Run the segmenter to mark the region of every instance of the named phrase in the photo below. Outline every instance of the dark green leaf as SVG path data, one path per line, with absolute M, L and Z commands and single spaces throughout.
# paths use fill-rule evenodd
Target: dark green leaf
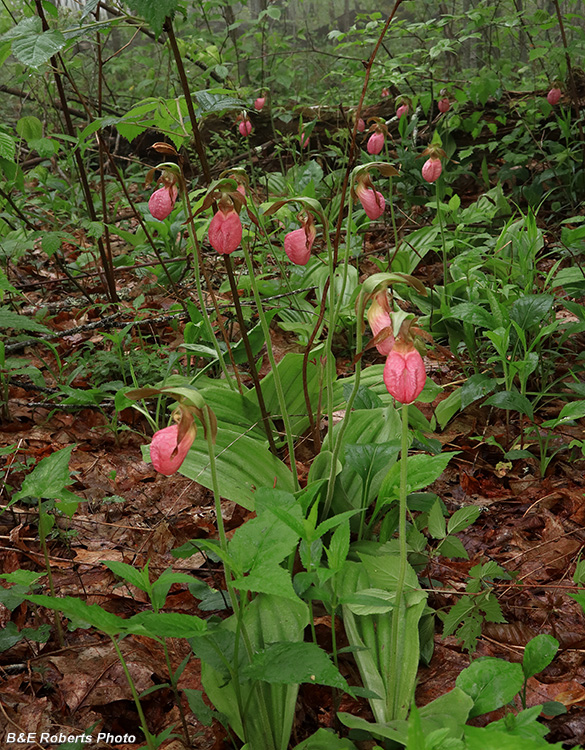
M 244 667 L 241 671 L 242 678 L 262 681 L 274 684 L 291 684 L 306 683 L 327 685 L 347 692 L 348 688 L 347 683 L 325 652 L 315 644 L 311 642 L 281 642 L 272 644 L 254 655 L 250 664 Z
M 477 660 L 459 674 L 456 681 L 456 685 L 469 695 L 474 701 L 474 705 L 470 712 L 470 719 L 501 707 L 510 702 L 522 688 L 524 681 L 524 677 L 521 665 L 490 657 L 486 657 Z
M 167 16 L 173 16 L 178 6 L 178 0 L 127 0 L 127 6 L 144 18 L 158 36 L 161 33 L 163 24 Z
M 539 634 L 528 642 L 525 648 L 522 664 L 522 668 L 526 679 L 530 678 L 544 670 L 553 660 L 559 648 L 559 642 L 552 636 L 548 634 Z
M 533 420 L 533 409 L 529 400 L 523 395 L 515 391 L 502 391 L 493 395 L 484 402 L 484 407 L 489 405 L 508 410 L 513 410 L 517 411 Z
M 510 310 L 510 319 L 516 322 L 522 330 L 527 331 L 539 325 L 551 310 L 555 299 L 552 296 L 544 294 L 535 294 L 522 297 L 515 301 Z
M 16 500 L 24 497 L 47 498 L 59 498 L 61 492 L 66 485 L 71 483 L 69 468 L 69 462 L 74 445 L 70 445 L 53 453 L 41 460 L 35 467 L 32 472 L 25 477 L 20 491 L 12 497 Z

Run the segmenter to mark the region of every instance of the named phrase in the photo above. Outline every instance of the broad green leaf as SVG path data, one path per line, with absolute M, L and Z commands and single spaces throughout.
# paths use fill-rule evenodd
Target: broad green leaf
M 161 34 L 164 21 L 167 16 L 173 16 L 178 6 L 178 0 L 127 0 L 127 4 L 129 8 L 144 18 L 157 35 Z
M 70 445 L 53 453 L 41 460 L 35 467 L 32 472 L 25 477 L 20 491 L 13 496 L 14 501 L 24 497 L 47 498 L 59 498 L 60 494 L 66 485 L 72 482 L 69 470 L 69 463 L 74 445 Z
M 458 558 L 465 559 L 469 559 L 469 556 L 464 546 L 459 538 L 448 534 L 440 543 L 437 548 L 438 553 L 450 559 Z
M 14 140 L 11 136 L 4 132 L 0 131 L 0 157 L 1 157 L 10 161 L 14 161 L 16 144 Z
M 295 531 L 288 525 L 271 513 L 264 513 L 259 516 L 249 520 L 236 530 L 229 544 L 229 552 L 239 571 L 244 572 L 267 563 L 279 563 L 291 553 L 297 544 L 299 537 Z
M 515 301 L 510 310 L 510 319 L 514 321 L 519 325 L 521 329 L 526 331 L 538 326 L 551 311 L 554 301 L 554 296 L 543 294 L 535 294 L 522 297 Z
M 450 518 L 447 525 L 447 530 L 449 534 L 455 534 L 463 530 L 475 522 L 481 513 L 481 509 L 479 506 L 469 505 L 469 506 L 461 508 L 454 513 Z
M 341 738 L 331 730 L 320 728 L 311 736 L 299 744 L 295 746 L 294 750 L 358 750 L 352 741 L 346 738 Z
M 479 305 L 472 303 L 462 303 L 450 308 L 449 317 L 458 319 L 472 324 L 480 328 L 490 330 L 494 328 L 494 320 L 492 314 Z
M 217 472 L 220 494 L 225 498 L 237 503 L 250 510 L 254 509 L 254 491 L 261 487 L 275 487 L 280 490 L 293 491 L 292 474 L 286 465 L 272 454 L 265 445 L 247 435 L 225 429 L 219 425 L 215 449 Z M 180 469 L 180 473 L 208 488 L 213 489 L 207 444 L 201 430 Z M 148 446 L 143 454 L 148 458 Z
M 118 561 L 113 561 L 103 560 L 102 563 L 117 576 L 145 592 L 149 590 L 148 572 L 144 570 L 139 570 L 129 564 Z
M 214 718 L 218 716 L 203 700 L 203 694 L 201 690 L 182 687 L 182 691 L 187 699 L 189 708 L 198 721 L 205 726 L 211 726 Z
M 435 539 L 443 539 L 446 535 L 446 523 L 440 501 L 437 499 L 432 507 L 428 517 L 428 530 L 430 535 Z
M 522 664 L 522 668 L 526 679 L 527 679 L 543 671 L 553 660 L 559 648 L 559 642 L 552 636 L 548 634 L 539 634 L 528 642 L 525 648 Z
M 126 632 L 125 620 L 103 609 L 97 605 L 88 605 L 80 599 L 70 596 L 55 598 L 44 595 L 28 595 L 26 598 L 36 604 L 60 612 L 73 621 L 86 623 L 111 636 Z
M 14 55 L 20 62 L 33 68 L 37 68 L 47 62 L 65 46 L 66 40 L 64 36 L 60 31 L 53 30 L 38 33 L 34 33 L 15 39 L 12 45 L 12 51 Z
M 42 135 L 42 123 L 36 116 L 26 116 L 19 119 L 16 125 L 16 132 L 28 143 L 33 140 L 41 139 Z
M 433 456 L 422 454 L 409 456 L 407 461 L 408 469 L 408 477 L 407 492 L 410 494 L 426 487 L 438 479 L 445 469 L 451 458 L 458 453 L 448 452 Z M 400 479 L 400 462 L 397 462 L 387 473 L 380 488 L 379 497 L 383 500 L 391 500 L 399 497 Z
M 47 327 L 29 318 L 19 314 L 6 307 L 0 307 L 0 329 L 8 329 L 32 331 L 46 334 L 52 332 Z
M 533 410 L 532 405 L 528 399 L 523 395 L 515 391 L 500 391 L 489 398 L 484 402 L 484 406 L 495 406 L 504 409 L 517 411 L 533 420 Z
M 268 562 L 259 565 L 253 568 L 249 575 L 242 577 L 233 580 L 233 586 L 242 591 L 252 591 L 258 593 L 274 595 L 280 596 L 289 600 L 298 600 L 298 597 L 293 588 L 292 583 L 291 576 L 288 570 L 273 562 Z
M 281 642 L 272 644 L 254 655 L 251 663 L 242 669 L 242 678 L 257 680 L 274 684 L 290 684 L 299 683 L 322 684 L 337 688 L 346 692 L 349 690 L 347 683 L 330 659 L 326 652 L 312 642 Z
M 199 617 L 182 613 L 145 611 L 134 616 L 125 621 L 129 630 L 135 629 L 134 626 L 140 626 L 139 631 L 145 630 L 147 634 L 157 638 L 190 638 L 201 634 L 207 630 L 207 622 Z
M 474 700 L 474 705 L 470 712 L 470 718 L 492 711 L 510 702 L 522 688 L 524 681 L 524 677 L 521 665 L 490 657 L 484 657 L 476 660 L 458 675 L 456 685 L 470 696 Z
M 461 388 L 461 409 L 464 409 L 475 401 L 487 395 L 495 389 L 497 385 L 496 379 L 484 374 L 475 374 L 469 378 Z

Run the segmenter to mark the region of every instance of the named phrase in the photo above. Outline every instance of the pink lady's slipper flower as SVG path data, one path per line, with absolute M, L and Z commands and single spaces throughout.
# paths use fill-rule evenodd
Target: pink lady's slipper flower
M 368 174 L 360 177 L 356 180 L 355 192 L 367 215 L 370 219 L 375 220 L 379 218 L 384 213 L 385 207 L 385 200 L 382 194 L 374 189 L 373 185 Z
M 316 236 L 316 229 L 311 215 L 309 215 L 303 226 L 296 230 L 290 232 L 285 236 L 284 243 L 285 252 L 289 259 L 297 265 L 303 266 L 307 264 L 310 258 L 312 246 Z
M 407 404 L 414 402 L 423 390 L 426 379 L 426 373 L 423 361 L 421 356 L 412 343 L 397 342 L 387 358 L 383 374 L 384 383 L 389 393 L 400 403 Z
M 358 119 L 357 128 L 357 132 L 361 133 L 365 131 L 366 126 L 365 122 L 362 117 Z
M 265 98 L 266 97 L 262 96 L 256 99 L 254 103 L 254 108 L 255 106 L 256 111 L 260 111 L 263 109 L 265 102 Z
M 369 138 L 367 142 L 367 152 L 371 155 L 376 155 L 380 154 L 384 146 L 385 138 L 384 132 L 381 130 L 375 130 Z
M 440 159 L 430 157 L 425 163 L 422 168 L 422 175 L 423 179 L 429 183 L 436 181 L 442 172 L 442 164 Z
M 309 142 L 310 139 L 308 135 L 306 137 L 304 130 L 300 135 L 299 139 L 301 147 L 302 148 L 304 148 L 308 146 Z
M 402 116 L 403 116 L 408 114 L 409 110 L 409 105 L 407 104 L 402 104 L 397 108 L 396 113 L 396 115 L 399 120 Z
M 239 131 L 242 136 L 246 137 L 250 135 L 252 131 L 252 124 L 250 120 L 244 117 L 239 123 L 238 127 Z
M 152 463 L 156 471 L 164 475 L 169 476 L 177 472 L 184 460 L 196 436 L 196 432 L 194 426 L 190 427 L 179 443 L 178 441 L 179 431 L 179 424 L 174 424 L 155 433 L 150 445 L 150 454 Z
M 383 330 L 387 336 L 382 338 L 375 346 L 381 355 L 388 356 L 391 352 L 395 343 L 394 336 L 392 330 L 392 322 L 389 312 L 388 297 L 386 291 L 378 293 L 375 297 L 369 309 L 367 315 L 370 327 L 375 339 Z
M 560 88 L 554 87 L 550 89 L 547 95 L 547 100 L 550 105 L 554 106 L 558 104 L 561 98 L 562 93 Z
M 390 91 L 388 87 L 383 87 L 381 93 L 382 98 L 386 98 L 390 95 Z
M 166 185 L 156 190 L 151 196 L 148 203 L 148 207 L 151 214 L 154 218 L 163 221 L 169 216 L 173 209 L 178 195 L 178 189 L 173 185 Z
M 439 111 L 443 114 L 449 111 L 450 109 L 450 101 L 448 97 L 444 97 L 438 101 L 438 107 Z
M 208 231 L 208 237 L 211 245 L 219 254 L 230 254 L 236 250 L 242 239 L 242 226 L 240 218 L 232 203 L 227 201 L 220 201 L 219 205 L 219 209 L 212 219 Z

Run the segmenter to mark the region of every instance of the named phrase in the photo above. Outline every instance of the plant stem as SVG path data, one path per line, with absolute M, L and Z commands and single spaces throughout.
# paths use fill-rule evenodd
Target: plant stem
M 153 741 L 153 737 L 148 729 L 144 713 L 132 677 L 116 640 L 114 636 L 110 636 L 119 660 L 121 664 L 131 691 L 138 713 L 142 729 L 144 733 L 148 749 L 149 750 L 157 750 Z
M 171 18 L 167 17 L 164 24 L 164 28 L 168 35 L 169 41 L 179 76 L 193 132 L 195 146 L 205 180 L 208 185 L 211 181 L 211 174 L 206 154 L 199 130 L 197 118 L 196 118 L 189 86 L 181 55 L 178 47 Z
M 183 205 L 187 222 L 188 232 L 192 247 L 194 267 L 194 275 L 201 314 L 202 314 L 207 330 L 208 339 L 214 346 L 223 374 L 231 389 L 235 389 L 234 383 L 227 370 L 223 354 L 216 339 L 205 303 L 201 281 L 201 272 L 202 270 L 216 311 L 216 318 L 225 342 L 240 393 L 243 392 L 240 376 L 232 353 L 227 334 L 221 320 L 216 298 L 212 291 L 211 284 L 202 263 L 200 246 L 193 225 L 194 219 L 187 193 L 186 181 L 181 173 L 181 193 Z
M 221 499 L 217 475 L 217 470 L 215 458 L 214 440 L 209 409 L 206 405 L 203 410 L 203 414 L 205 429 L 205 434 L 207 441 L 211 477 L 218 531 L 221 549 L 227 556 L 227 539 L 224 526 L 221 508 Z M 223 563 L 224 567 L 226 584 L 234 613 L 238 613 L 239 607 L 236 594 L 232 585 L 232 573 L 228 563 L 224 559 Z
M 392 681 L 396 687 L 391 693 L 394 705 L 387 707 L 392 718 L 397 718 L 399 710 L 397 699 L 399 692 L 397 686 L 400 668 L 398 656 L 400 627 L 403 619 L 403 592 L 407 566 L 406 520 L 407 510 L 408 451 L 409 443 L 408 414 L 408 404 L 402 404 L 402 425 L 401 450 L 399 508 L 399 570 L 396 587 L 395 605 L 392 615 L 390 670 L 388 681 Z
M 277 451 L 270 426 L 270 418 L 265 403 L 256 367 L 254 357 L 248 337 L 246 328 L 246 324 L 244 319 L 230 256 L 224 255 L 224 261 L 232 294 L 235 310 L 251 373 L 258 402 L 262 417 L 263 425 L 267 436 L 270 449 L 273 454 L 277 456 Z
M 40 545 L 43 553 L 49 588 L 52 597 L 56 599 L 56 593 L 53 580 L 48 551 L 44 526 L 43 522 L 45 515 L 42 505 L 42 499 L 38 497 L 38 509 L 39 519 L 38 526 Z M 65 646 L 62 627 L 61 625 L 59 612 L 55 611 L 55 621 L 57 640 L 61 649 Z
M 180 714 L 182 727 L 184 734 L 187 747 L 192 747 L 189 732 L 178 686 L 174 673 L 167 645 L 166 639 L 163 639 L 162 644 L 170 680 L 176 704 Z
M 328 486 L 322 514 L 323 519 L 327 518 L 330 509 L 333 496 L 336 473 L 337 460 L 341 447 L 343 436 L 349 420 L 349 415 L 358 392 L 361 375 L 361 356 L 356 362 L 353 388 L 346 405 L 346 411 L 345 416 L 337 431 L 336 440 L 332 451 L 331 468 Z M 359 300 L 356 324 L 356 352 L 360 356 L 362 348 L 362 331 L 365 302 L 363 292 Z M 332 446 L 332 425 L 330 425 L 328 437 L 330 441 L 328 445 Z
M 447 255 L 441 208 L 439 196 L 438 181 L 435 185 L 437 216 L 439 223 L 441 236 L 442 246 L 443 274 L 443 302 L 446 303 L 447 293 Z
M 285 430 L 287 444 L 295 488 L 295 491 L 299 489 L 299 483 L 294 450 L 294 438 L 289 414 L 277 364 L 274 355 L 270 333 L 270 328 L 264 312 L 256 281 L 251 257 L 247 245 L 242 245 L 247 266 L 252 289 L 267 349 L 267 353 L 273 375 L 275 388 L 278 399 Z

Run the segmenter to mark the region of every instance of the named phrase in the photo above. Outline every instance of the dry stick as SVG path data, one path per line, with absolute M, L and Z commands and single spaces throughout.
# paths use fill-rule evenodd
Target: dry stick
M 37 229 L 27 218 L 23 212 L 19 208 L 15 203 L 10 194 L 5 192 L 0 186 L 0 195 L 7 201 L 14 211 L 23 222 L 27 228 L 32 231 L 36 231 Z
M 265 431 L 267 436 L 271 452 L 275 455 L 278 454 L 274 441 L 270 427 L 270 418 L 267 411 L 262 390 L 257 371 L 253 353 L 249 341 L 238 293 L 237 284 L 234 277 L 230 255 L 224 255 L 224 260 L 234 303 L 236 314 L 254 385 Z
M 397 0 L 384 26 L 373 51 L 368 61 L 365 65 L 365 77 L 359 102 L 355 112 L 354 124 L 348 157 L 348 164 L 346 169 L 342 186 L 340 206 L 344 206 L 350 176 L 355 159 L 357 128 L 374 60 L 388 28 L 394 17 L 402 0 Z M 317 445 L 321 437 L 317 435 L 319 419 L 313 419 L 312 409 L 308 395 L 306 371 L 312 346 L 325 312 L 328 288 L 331 281 L 328 277 L 324 288 L 324 292 L 321 302 L 321 308 L 317 324 L 312 333 L 304 353 L 303 362 L 303 385 L 308 413 L 312 422 L 314 441 Z M 334 256 L 333 264 L 337 266 L 338 251 L 343 220 L 343 211 L 340 207 L 333 244 Z M 333 428 L 329 424 L 329 429 Z
M 108 259 L 109 267 L 114 268 L 113 259 L 109 228 L 108 223 L 108 214 L 104 162 L 105 162 L 103 148 L 99 147 L 102 139 L 98 137 L 99 159 L 99 166 L 100 188 L 102 209 L 105 249 Z M 102 53 L 103 49 L 100 36 L 100 31 L 96 30 L 96 41 L 98 57 L 98 90 L 97 111 L 98 117 L 101 117 L 103 112 L 103 57 Z M 95 15 L 98 21 L 99 11 L 96 10 Z M 97 132 L 101 137 L 101 127 Z
M 189 116 L 192 127 L 196 151 L 202 168 L 205 181 L 208 186 L 211 181 L 211 174 L 204 147 L 201 138 L 197 119 L 195 115 L 191 94 L 185 70 L 174 32 L 171 18 L 167 17 L 165 21 L 164 28 L 168 35 L 170 45 L 172 50 L 186 103 Z
M 560 9 L 558 0 L 553 0 L 555 7 L 562 39 L 564 49 L 570 88 L 571 99 L 579 129 L 579 134 L 583 152 L 583 163 L 585 169 L 585 135 L 580 117 L 580 112 L 579 99 L 572 68 L 562 15 Z
M 84 163 L 79 148 L 75 145 L 73 152 L 84 194 L 87 208 L 91 221 L 97 222 L 98 220 L 93 203 L 91 191 Z M 56 85 L 61 103 L 67 131 L 69 136 L 75 139 L 76 133 L 67 105 L 67 100 L 61 76 L 58 70 L 58 61 L 57 56 L 52 56 L 50 60 Z M 101 238 L 97 238 L 98 250 L 106 279 L 110 302 L 118 302 L 113 266 L 110 263 Z M 43 31 L 49 30 L 43 7 L 42 0 L 34 0 L 38 16 L 41 20 Z
M 129 205 L 147 240 L 154 252 L 161 266 L 165 272 L 176 296 L 183 309 L 187 309 L 176 283 L 174 280 L 151 235 L 147 228 L 142 216 L 135 206 L 132 198 L 125 184 L 124 179 L 119 170 L 114 158 L 109 149 L 105 141 L 101 136 L 101 131 L 97 131 L 96 136 L 100 150 L 104 151 L 127 200 Z

